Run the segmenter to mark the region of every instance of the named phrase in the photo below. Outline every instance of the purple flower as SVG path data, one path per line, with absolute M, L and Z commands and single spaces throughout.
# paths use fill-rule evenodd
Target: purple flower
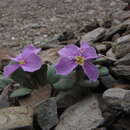
M 68 45 L 63 48 L 62 49 L 58 51 L 58 53 L 61 57 L 58 64 L 56 64 L 56 72 L 57 74 L 66 75 L 73 71 L 73 69 L 79 65 L 81 65 L 85 73 L 88 77 L 91 80 L 96 81 L 99 75 L 99 72 L 95 65 L 94 66 L 91 62 L 91 60 L 100 57 L 96 54 L 96 50 L 87 43 L 83 42 L 82 43 L 80 48 L 75 45 Z
M 15 58 L 11 58 L 11 59 L 13 63 L 10 64 L 4 67 L 4 76 L 7 77 L 9 76 L 19 68 L 21 67 L 24 71 L 31 72 L 33 72 L 39 69 L 40 69 L 40 68 L 42 64 L 41 65 L 41 60 L 39 56 L 37 55 L 40 51 L 42 49 L 38 49 L 36 48 L 32 45 L 27 45 L 19 55 Z

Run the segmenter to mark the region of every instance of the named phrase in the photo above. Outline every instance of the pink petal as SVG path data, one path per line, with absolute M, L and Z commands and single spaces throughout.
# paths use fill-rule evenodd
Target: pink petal
M 85 41 L 82 41 L 80 48 L 82 49 L 86 49 L 90 47 L 89 43 Z
M 23 57 L 21 53 L 14 58 L 9 58 L 13 61 L 18 62 L 23 59 Z
M 59 49 L 58 54 L 62 57 L 70 58 L 74 58 L 75 56 L 79 56 L 80 55 L 79 48 L 75 45 L 68 45 L 66 46 L 60 50 Z
M 83 66 L 82 66 L 85 73 L 88 77 L 90 80 L 96 81 L 99 76 L 99 72 L 96 66 L 91 63 L 86 61 Z
M 35 54 L 34 53 L 30 55 L 25 59 L 25 64 L 22 64 L 20 65 L 24 71 L 31 72 L 33 72 L 41 68 L 42 62 L 41 63 L 41 58 Z
M 8 77 L 20 67 L 19 64 L 10 64 L 4 67 L 4 72 L 3 73 L 5 77 Z
M 85 48 L 82 54 L 83 57 L 85 57 L 85 59 L 94 59 L 99 57 L 96 52 L 95 48 L 91 47 L 87 48 Z
M 28 55 L 33 54 L 31 53 L 38 54 L 39 53 L 41 49 L 39 47 L 38 49 L 36 48 L 32 45 L 28 45 L 23 49 L 22 54 L 23 57 L 27 57 Z
M 56 70 L 56 73 L 62 75 L 66 75 L 73 71 L 73 69 L 77 66 L 76 62 L 67 58 L 62 58 L 58 61 L 60 62 L 55 66 Z

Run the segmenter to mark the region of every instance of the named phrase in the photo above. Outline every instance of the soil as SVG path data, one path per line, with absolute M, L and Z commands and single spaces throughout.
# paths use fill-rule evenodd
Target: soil
M 55 36 L 53 35 L 58 34 L 69 30 L 73 32 L 78 33 L 81 28 L 86 26 L 88 24 L 96 21 L 100 22 L 105 18 L 109 17 L 112 13 L 122 9 L 124 9 L 124 8 L 126 4 L 120 0 L 66 0 L 0 0 L 0 47 L 4 47 L 7 46 L 9 47 L 18 49 L 23 47 L 23 46 L 27 44 L 34 43 L 40 40 L 44 40 Z

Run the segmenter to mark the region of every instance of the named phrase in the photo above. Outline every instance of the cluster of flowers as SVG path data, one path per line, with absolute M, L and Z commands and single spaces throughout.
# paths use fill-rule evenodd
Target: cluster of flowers
M 58 53 L 60 56 L 59 62 L 55 65 L 56 73 L 62 75 L 67 75 L 73 71 L 78 65 L 82 66 L 83 69 L 85 74 L 87 75 L 90 80 L 96 81 L 99 75 L 99 72 L 95 65 L 94 66 L 91 62 L 92 59 L 100 58 L 99 57 L 96 52 L 95 48 L 91 47 L 88 43 L 82 41 L 80 49 L 78 46 L 74 45 L 68 45 L 58 51 Z M 4 67 L 4 76 L 8 77 L 9 76 L 19 68 L 21 67 L 24 71 L 31 72 L 37 71 L 37 70 L 41 68 L 42 64 L 41 58 L 38 55 L 41 49 L 38 49 L 36 48 L 32 45 L 27 45 L 23 50 L 16 58 L 11 58 L 11 63 L 8 65 Z

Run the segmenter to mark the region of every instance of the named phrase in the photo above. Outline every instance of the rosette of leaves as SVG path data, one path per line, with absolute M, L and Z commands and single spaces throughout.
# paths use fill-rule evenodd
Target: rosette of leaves
M 31 89 L 35 88 L 38 88 L 38 86 L 42 86 L 46 84 L 47 82 L 47 66 L 45 63 L 39 70 L 32 73 L 30 72 L 26 72 L 21 69 L 21 68 L 16 70 L 11 76 L 11 80 L 12 79 L 18 83 L 20 84 L 20 86 L 27 88 L 33 88 Z
M 6 86 L 14 82 L 13 81 L 13 80 L 9 78 L 5 78 L 4 76 L 0 75 L 0 90 L 4 89 Z
M 76 72 L 75 71 L 70 74 L 65 76 L 61 75 L 57 75 L 56 73 L 55 66 L 53 65 L 49 65 L 48 68 L 47 75 L 47 79 L 48 83 L 50 83 L 55 89 L 60 90 L 66 90 L 70 89 L 75 86 L 76 82 Z

